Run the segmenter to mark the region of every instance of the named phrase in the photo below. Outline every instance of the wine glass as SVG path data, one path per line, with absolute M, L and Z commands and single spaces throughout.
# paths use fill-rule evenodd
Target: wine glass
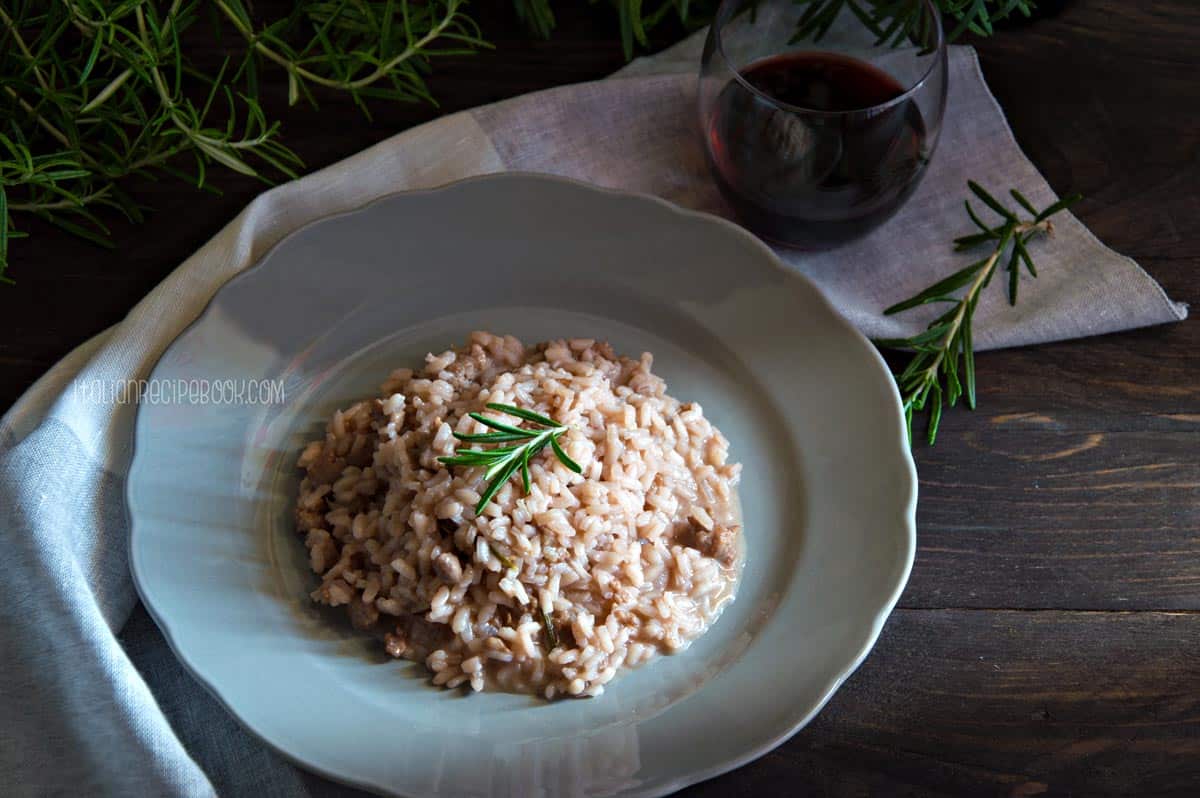
M 917 0 L 901 5 L 902 20 L 878 16 L 882 2 L 839 3 L 834 0 L 723 0 L 711 27 L 702 58 L 699 87 L 699 117 L 708 159 L 719 189 L 745 225 L 764 238 L 783 245 L 812 250 L 831 248 L 868 233 L 891 216 L 912 193 L 923 175 L 937 143 L 947 94 L 947 54 L 940 16 L 933 0 Z

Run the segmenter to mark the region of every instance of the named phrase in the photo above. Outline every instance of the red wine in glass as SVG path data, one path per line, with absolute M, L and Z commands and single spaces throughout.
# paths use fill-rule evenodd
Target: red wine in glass
M 928 160 L 925 124 L 915 101 L 904 97 L 905 88 L 884 70 L 845 54 L 811 51 L 784 54 L 749 63 L 718 94 L 705 132 L 709 139 L 707 149 L 720 189 L 747 226 L 770 240 L 805 249 L 826 249 L 865 234 L 895 212 L 913 191 Z

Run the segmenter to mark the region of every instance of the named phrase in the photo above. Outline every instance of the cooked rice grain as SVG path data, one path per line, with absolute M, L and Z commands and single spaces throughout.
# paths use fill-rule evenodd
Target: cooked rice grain
M 652 373 L 650 353 L 636 360 L 617 356 L 606 343 L 585 339 L 554 340 L 527 349 L 514 337 L 475 332 L 465 347 L 427 356 L 423 370 L 399 369 L 386 380 L 382 396 L 334 413 L 323 439 L 306 445 L 297 464 L 304 470 L 295 515 L 321 585 L 311 595 L 318 603 L 346 607 L 353 624 L 378 634 L 390 655 L 425 663 L 438 685 L 523 691 L 551 697 L 598 695 L 620 669 L 644 663 L 658 653 L 676 651 L 704 632 L 734 594 L 739 534 L 734 490 L 741 466 L 727 462 L 728 441 L 704 418 L 701 407 L 666 396 L 664 382 Z M 448 468 L 437 461 L 456 449 L 454 434 L 487 431 L 467 414 L 483 411 L 516 425 L 523 422 L 484 409 L 487 403 L 511 404 L 550 416 L 570 428 L 559 441 L 583 470 L 575 475 L 547 450 L 531 461 L 532 489 L 525 496 L 518 479 L 511 479 L 477 517 L 473 509 L 485 484 L 481 468 Z

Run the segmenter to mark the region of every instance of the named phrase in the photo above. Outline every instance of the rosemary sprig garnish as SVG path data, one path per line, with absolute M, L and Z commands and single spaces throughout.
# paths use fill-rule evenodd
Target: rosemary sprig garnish
M 520 471 L 524 491 L 528 494 L 531 486 L 529 461 L 549 445 L 564 466 L 577 473 L 582 473 L 582 468 L 568 456 L 557 441 L 568 428 L 545 416 L 514 406 L 490 402 L 485 407 L 539 425 L 534 429 L 527 429 L 507 424 L 479 413 L 469 413 L 471 418 L 490 428 L 493 432 L 475 434 L 453 433 L 458 440 L 468 443 L 493 444 L 513 444 L 490 449 L 471 448 L 458 450 L 453 457 L 438 457 L 438 461 L 448 466 L 486 467 L 484 478 L 490 481 L 475 508 L 477 516 L 499 490 L 515 472 Z
M 878 346 L 913 350 L 915 354 L 903 371 L 896 375 L 911 442 L 913 415 L 929 406 L 928 442 L 935 442 L 944 404 L 954 406 L 962 395 L 971 409 L 976 407 L 975 367 L 972 329 L 974 312 L 982 290 L 988 285 L 1001 262 L 1005 262 L 1008 273 L 1008 295 L 1010 304 L 1016 305 L 1021 265 L 1036 279 L 1037 272 L 1027 245 L 1034 236 L 1053 233 L 1050 217 L 1068 207 L 1081 197 L 1077 194 L 1063 198 L 1039 211 L 1016 189 L 1009 190 L 1020 209 L 1010 209 L 973 181 L 968 181 L 969 190 L 1001 219 L 994 227 L 983 221 L 968 200 L 964 201 L 967 214 L 980 231 L 954 239 L 954 249 L 960 251 L 988 244 L 994 247 L 990 255 L 969 265 L 920 292 L 916 296 L 887 308 L 883 313 L 890 315 L 931 303 L 944 302 L 953 304 L 948 311 L 934 319 L 923 332 L 908 338 L 875 340 Z M 966 287 L 965 292 L 956 297 L 952 293 Z M 1021 210 L 1030 214 L 1030 218 L 1020 218 Z

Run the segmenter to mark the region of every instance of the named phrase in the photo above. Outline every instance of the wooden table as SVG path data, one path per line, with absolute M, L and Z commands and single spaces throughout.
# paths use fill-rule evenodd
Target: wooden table
M 921 479 L 918 554 L 910 583 L 873 653 L 810 726 L 760 761 L 687 791 L 688 795 L 1200 795 L 1200 324 L 1191 323 L 979 356 L 980 410 L 948 412 L 936 447 L 915 452 Z M 1200 300 L 1200 7 L 1191 2 L 1071 2 L 1058 15 L 977 43 L 989 83 L 1007 114 L 1020 144 L 1058 192 L 1083 191 L 1076 213 L 1107 244 L 1139 261 L 1176 300 Z M 75 345 L 119 319 L 136 301 L 252 198 L 261 185 L 225 174 L 222 197 L 205 196 L 170 181 L 131 187 L 156 212 L 145 227 L 113 226 L 119 249 L 109 253 L 42 227 L 12 247 L 18 286 L 0 289 L 0 408 L 8 407 L 35 378 Z M 279 108 L 287 140 L 316 168 L 433 116 L 545 87 L 601 77 L 623 63 L 610 13 L 578 3 L 562 4 L 560 30 L 551 42 L 531 43 L 499 3 L 475 9 L 498 51 L 440 65 L 431 85 L 443 108 L 379 106 L 369 123 L 341 97 L 324 96 L 321 111 Z

